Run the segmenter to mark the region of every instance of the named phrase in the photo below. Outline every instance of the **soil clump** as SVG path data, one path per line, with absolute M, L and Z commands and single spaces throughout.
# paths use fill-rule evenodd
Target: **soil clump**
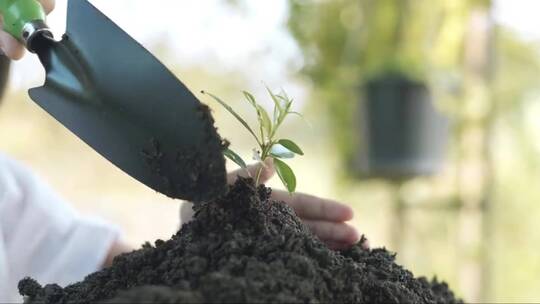
M 194 221 L 183 225 L 181 230 L 168 241 L 157 240 L 154 245 L 147 243 L 140 249 L 117 257 L 111 267 L 87 276 L 84 281 L 62 288 L 56 285 L 41 286 L 29 277 L 19 283 L 20 293 L 25 296 L 28 303 L 200 303 L 206 302 L 255 303 L 454 303 L 460 302 L 445 283 L 414 277 L 412 273 L 395 263 L 395 255 L 383 249 L 364 250 L 360 243 L 348 250 L 340 252 L 330 250 L 305 227 L 292 209 L 283 203 L 270 199 L 271 190 L 263 186 L 255 187 L 252 179 L 239 179 L 226 195 L 214 201 L 195 205 Z

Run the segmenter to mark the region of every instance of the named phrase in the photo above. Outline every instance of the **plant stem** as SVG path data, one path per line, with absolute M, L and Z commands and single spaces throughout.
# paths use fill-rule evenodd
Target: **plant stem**
M 256 177 L 256 185 L 259 185 L 260 177 L 262 173 L 262 171 L 264 167 L 262 166 L 258 169 Z
M 260 178 L 263 170 L 265 166 L 266 166 L 264 162 L 268 157 L 270 150 L 274 143 L 271 141 L 267 143 L 262 145 L 261 148 L 261 166 L 257 171 L 256 180 L 255 178 L 256 185 L 259 185 Z

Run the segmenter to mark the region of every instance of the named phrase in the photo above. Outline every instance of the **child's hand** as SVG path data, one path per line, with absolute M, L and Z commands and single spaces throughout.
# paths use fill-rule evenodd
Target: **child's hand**
M 12 36 L 6 32 L 0 30 L 0 49 L 2 53 L 11 59 L 16 60 L 21 59 L 25 52 L 25 47 L 17 40 Z M 45 11 L 48 15 L 54 8 L 55 4 L 55 0 L 38 0 L 42 4 Z M 3 27 L 3 19 L 0 14 L 0 21 Z

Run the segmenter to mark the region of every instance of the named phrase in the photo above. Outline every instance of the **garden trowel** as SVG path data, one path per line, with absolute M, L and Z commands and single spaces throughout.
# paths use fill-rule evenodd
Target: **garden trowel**
M 4 22 L 4 30 L 25 44 L 28 50 L 37 54 L 46 71 L 46 78 L 44 86 L 29 90 L 30 97 L 39 105 L 80 138 L 103 156 L 128 174 L 150 187 L 171 197 L 197 201 L 212 199 L 226 190 L 226 176 L 222 142 L 213 125 L 213 120 L 207 108 L 164 66 L 148 51 L 86 0 L 68 0 L 67 29 L 61 41 L 56 41 L 45 22 L 45 15 L 39 2 L 35 0 L 0 0 L 0 9 Z

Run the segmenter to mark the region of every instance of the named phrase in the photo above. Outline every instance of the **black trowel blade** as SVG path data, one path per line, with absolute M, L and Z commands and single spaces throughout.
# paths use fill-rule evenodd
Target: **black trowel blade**
M 214 198 L 225 191 L 226 184 L 225 162 L 222 152 L 222 142 L 213 125 L 213 120 L 207 108 L 164 66 L 148 51 L 86 0 L 70 0 L 68 6 L 67 33 L 60 42 L 45 39 L 41 46 L 36 50 L 47 72 L 45 86 L 30 90 L 31 98 L 75 134 L 103 156 L 128 174 L 152 188 L 171 197 L 197 201 Z

